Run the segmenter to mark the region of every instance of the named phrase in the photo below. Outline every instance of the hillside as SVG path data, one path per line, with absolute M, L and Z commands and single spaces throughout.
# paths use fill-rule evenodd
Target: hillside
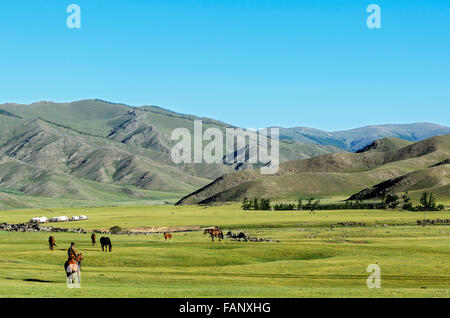
M 339 195 L 351 195 L 364 189 L 392 179 L 401 177 L 409 174 L 422 175 L 422 179 L 410 190 L 424 189 L 429 187 L 442 186 L 448 184 L 447 173 L 448 165 L 440 164 L 434 168 L 428 168 L 445 160 L 450 157 L 450 134 L 431 138 L 399 148 L 395 147 L 368 149 L 364 152 L 354 153 L 330 154 L 307 159 L 290 161 L 282 164 L 277 175 L 262 175 L 257 171 L 242 171 L 222 176 L 201 189 L 196 191 L 180 200 L 177 204 L 187 204 L 232 201 L 241 201 L 244 197 L 285 198 L 294 198 L 310 196 L 321 197 Z M 385 140 L 376 144 L 386 144 Z M 405 188 L 399 188 L 402 192 Z
M 227 190 L 241 183 L 231 173 L 237 171 L 237 176 L 255 180 L 255 187 L 241 185 L 250 192 L 265 194 L 266 187 L 259 174 L 260 163 L 174 164 L 169 153 L 175 143 L 170 137 L 174 128 L 185 128 L 193 132 L 194 120 L 203 120 L 203 129 L 216 128 L 222 131 L 231 126 L 218 120 L 177 113 L 155 106 L 132 107 L 127 105 L 89 99 L 67 103 L 59 103 L 43 101 L 26 105 L 10 103 L 0 105 L 0 193 L 0 208 L 17 207 L 44 206 L 42 198 L 51 198 L 52 202 L 60 201 L 65 204 L 82 204 L 92 202 L 120 202 L 133 201 L 172 202 L 200 188 L 203 197 L 207 185 L 218 178 L 217 183 L 226 183 L 223 189 Z M 332 172 L 349 173 L 371 169 L 392 160 L 400 160 L 401 154 L 390 159 L 380 154 L 408 144 L 405 140 L 388 138 L 379 145 L 369 145 L 358 158 L 348 152 L 348 144 L 363 145 L 360 137 L 364 136 L 364 146 L 373 142 L 374 135 L 398 135 L 403 131 L 405 139 L 420 138 L 428 134 L 440 134 L 449 128 L 431 124 L 411 124 L 401 128 L 396 127 L 373 126 L 337 133 L 330 139 L 313 139 L 313 135 L 321 136 L 328 133 L 306 128 L 290 130 L 294 137 L 288 138 L 282 134 L 280 142 L 280 162 L 284 163 L 279 194 L 295 192 L 293 184 L 299 183 L 294 176 L 298 173 Z M 375 183 L 362 180 L 354 181 L 349 174 L 349 181 L 341 185 L 336 180 L 335 187 L 324 179 L 323 191 L 340 192 L 349 183 L 353 183 L 352 191 L 356 192 L 370 185 L 409 171 L 398 171 L 380 174 L 384 177 L 367 177 Z M 224 200 L 232 199 L 238 194 L 222 193 Z M 312 176 L 309 181 L 306 177 L 302 182 L 317 182 L 317 176 Z M 236 152 L 247 152 L 247 146 Z M 235 155 L 224 153 L 224 162 L 226 157 Z M 212 191 L 211 196 L 223 191 Z M 377 153 L 368 150 L 379 149 Z
M 383 197 L 381 196 L 388 194 L 407 192 L 422 191 L 426 189 L 432 189 L 433 192 L 439 192 L 440 196 L 445 194 L 450 197 L 450 173 L 450 164 L 447 163 L 420 170 L 395 178 L 390 179 L 363 190 L 353 195 L 348 199 L 353 200 L 364 200 Z
M 386 137 L 375 141 L 363 148 L 355 152 L 360 153 L 370 151 L 379 151 L 384 152 L 395 151 L 407 146 L 413 143 L 413 142 L 397 138 L 390 137 Z
M 235 165 L 220 164 L 173 164 L 170 155 L 170 150 L 174 144 L 170 137 L 172 130 L 181 127 L 193 130 L 193 120 L 202 119 L 204 128 L 214 127 L 224 131 L 229 125 L 212 119 L 180 114 L 154 106 L 133 107 L 96 100 L 84 100 L 71 103 L 38 102 L 29 105 L 11 104 L 0 105 L 0 188 L 17 194 L 6 193 L 0 199 L 0 208 L 37 206 L 33 202 L 40 201 L 27 196 L 67 200 L 71 200 L 77 204 L 81 201 L 108 202 L 142 200 L 162 200 L 169 198 L 173 200 L 193 191 L 222 175 L 236 170 L 255 168 L 252 164 Z M 343 152 L 344 150 L 331 146 L 315 145 L 292 141 L 280 142 L 280 161 L 286 161 L 295 158 L 306 158 L 332 152 Z M 18 194 L 20 200 L 15 199 Z

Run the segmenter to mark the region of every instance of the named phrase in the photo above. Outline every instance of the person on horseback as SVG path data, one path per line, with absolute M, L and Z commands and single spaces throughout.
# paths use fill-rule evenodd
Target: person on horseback
M 75 243 L 73 242 L 71 242 L 71 245 L 68 250 L 68 261 L 74 260 L 75 262 L 76 260 L 81 271 L 81 262 L 79 261 L 80 255 L 76 252 L 75 247 Z
M 73 288 L 75 283 L 75 288 L 80 288 L 81 280 L 81 263 L 83 259 L 82 253 L 78 254 L 75 248 L 75 243 L 71 241 L 71 245 L 68 250 L 68 260 L 64 264 L 65 271 L 67 276 L 67 285 L 69 288 Z

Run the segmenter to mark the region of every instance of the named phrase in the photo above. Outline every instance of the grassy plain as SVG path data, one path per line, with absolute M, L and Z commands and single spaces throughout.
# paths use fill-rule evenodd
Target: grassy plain
M 450 297 L 450 226 L 417 226 L 415 222 L 423 217 L 423 213 L 376 210 L 319 211 L 314 216 L 305 211 L 242 211 L 237 204 L 212 207 L 184 206 L 130 206 L 78 208 L 58 208 L 0 211 L 0 222 L 14 223 L 23 222 L 35 216 L 77 215 L 84 214 L 90 218 L 86 221 L 57 224 L 61 227 L 79 227 L 89 230 L 119 225 L 123 228 L 176 226 L 219 226 L 224 230 L 242 230 L 253 236 L 280 240 L 279 243 L 238 242 L 227 239 L 214 243 L 199 231 L 174 233 L 173 243 L 165 243 L 162 234 L 136 235 L 110 235 L 113 245 L 113 253 L 102 253 L 100 247 L 91 247 L 89 234 L 54 233 L 58 245 L 55 251 L 49 251 L 46 244 L 49 233 L 24 233 L 0 232 L 0 297 Z M 79 251 L 85 255 L 83 266 L 81 290 L 66 288 L 63 264 L 70 241 L 75 241 Z M 381 269 L 381 289 L 369 289 L 366 285 L 367 265 L 378 263 Z M 331 230 L 329 226 L 339 222 L 366 222 L 366 227 L 338 227 Z M 429 212 L 427 218 L 450 218 L 449 212 Z

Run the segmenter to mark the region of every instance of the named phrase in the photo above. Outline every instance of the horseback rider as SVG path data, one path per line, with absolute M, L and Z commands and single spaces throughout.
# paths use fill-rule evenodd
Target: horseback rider
M 81 263 L 82 262 L 78 261 L 80 255 L 76 252 L 75 247 L 75 243 L 73 242 L 71 242 L 71 245 L 68 250 L 68 261 L 72 260 L 77 261 L 78 265 L 81 271 Z

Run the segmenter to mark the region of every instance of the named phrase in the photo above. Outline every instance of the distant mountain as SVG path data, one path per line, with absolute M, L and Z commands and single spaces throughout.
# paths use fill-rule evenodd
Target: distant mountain
M 401 147 L 403 141 L 387 139 L 375 143 L 364 151 L 357 153 L 339 153 L 323 155 L 308 159 L 291 161 L 281 164 L 279 172 L 273 175 L 262 175 L 257 171 L 242 171 L 225 175 L 180 200 L 177 204 L 191 204 L 236 201 L 240 201 L 245 197 L 251 198 L 256 197 L 275 199 L 296 199 L 300 197 L 310 197 L 349 196 L 359 192 L 358 198 L 371 198 L 378 197 L 382 191 L 392 192 L 413 191 L 432 189 L 438 195 L 445 198 L 450 197 L 450 180 L 448 160 L 450 156 L 450 134 L 431 138 Z
M 308 143 L 324 145 L 332 145 L 353 152 L 357 151 L 372 143 L 373 141 L 387 137 L 393 137 L 414 142 L 429 138 L 434 136 L 450 134 L 450 127 L 440 125 L 431 123 L 411 123 L 413 124 L 383 125 L 377 125 L 369 126 L 343 131 L 330 132 L 304 127 L 284 128 L 280 128 L 280 135 L 282 139 L 293 140 Z
M 97 100 L 83 100 L 70 103 L 56 103 L 44 101 L 29 105 L 7 104 L 0 105 L 0 192 L 4 193 L 0 198 L 0 207 L 25 207 L 35 205 L 26 203 L 27 196 L 59 198 L 73 202 L 78 201 L 112 201 L 173 199 L 189 193 L 222 175 L 237 170 L 255 168 L 254 164 L 174 164 L 169 154 L 174 143 L 170 138 L 173 129 L 183 127 L 193 132 L 193 120 L 202 119 L 204 128 L 214 127 L 223 131 L 232 126 L 213 119 L 180 114 L 155 106 L 134 107 Z M 297 158 L 306 158 L 322 154 L 345 151 L 333 146 L 318 145 L 293 141 L 281 141 L 280 146 L 280 160 L 285 161 Z
M 229 178 L 230 173 L 237 171 L 249 171 L 260 168 L 262 164 L 241 163 L 227 164 L 223 163 L 207 164 L 173 164 L 169 153 L 175 143 L 170 139 L 173 129 L 183 127 L 193 132 L 194 120 L 202 119 L 204 129 L 212 127 L 222 131 L 233 126 L 214 119 L 181 114 L 156 106 L 133 107 L 123 104 L 91 99 L 65 103 L 43 101 L 26 105 L 10 103 L 0 105 L 0 208 L 43 206 L 50 204 L 72 205 L 98 203 L 98 204 L 127 201 L 176 202 L 179 198 L 207 185 L 217 178 Z M 448 127 L 430 124 L 371 126 L 343 132 L 330 133 L 308 128 L 280 128 L 280 162 L 306 159 L 330 153 L 348 155 L 348 150 L 360 149 L 374 141 L 377 136 L 398 137 L 407 140 L 416 140 L 432 134 L 436 135 L 450 131 Z M 405 140 L 392 140 L 383 147 L 405 145 Z M 247 146 L 236 152 L 247 152 Z M 225 153 L 224 158 L 231 155 Z M 355 187 L 355 191 L 363 188 Z

